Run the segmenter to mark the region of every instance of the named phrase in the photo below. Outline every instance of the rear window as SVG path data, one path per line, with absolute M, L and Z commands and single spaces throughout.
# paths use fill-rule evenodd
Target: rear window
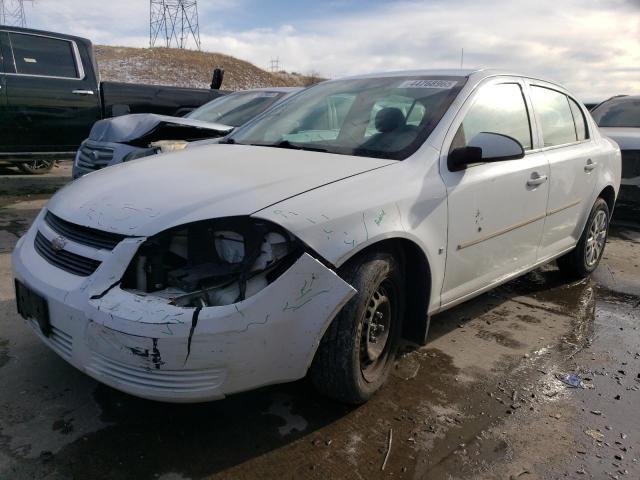
M 576 142 L 577 140 L 576 127 L 572 111 L 569 103 L 569 99 L 563 94 L 554 90 L 542 87 L 532 86 L 532 100 L 535 111 L 541 123 L 543 138 L 545 147 L 560 145 Z
M 76 64 L 73 45 L 70 41 L 34 35 L 10 33 L 9 36 L 16 69 L 16 73 L 20 74 L 70 78 L 78 78 L 79 74 Z
M 600 127 L 625 127 L 640 128 L 640 98 L 623 98 L 613 99 L 603 103 L 596 108 L 591 112 L 594 119 Z
M 587 139 L 589 137 L 587 129 L 586 122 L 584 115 L 582 111 L 576 102 L 569 98 L 569 102 L 570 106 L 573 116 L 576 130 L 577 140 L 580 141 Z

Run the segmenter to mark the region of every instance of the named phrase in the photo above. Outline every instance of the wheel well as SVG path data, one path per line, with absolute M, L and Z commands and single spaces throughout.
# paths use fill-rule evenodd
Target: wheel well
M 606 186 L 600 193 L 598 197 L 602 198 L 606 201 L 609 208 L 610 214 L 612 213 L 614 208 L 615 202 L 615 191 L 612 186 Z
M 426 256 L 418 245 L 408 239 L 394 238 L 380 241 L 365 248 L 347 262 L 355 261 L 361 255 L 373 250 L 391 252 L 400 262 L 405 276 L 406 307 L 402 329 L 402 336 L 406 339 L 422 345 L 426 342 L 426 337 L 429 325 L 428 310 L 431 288 L 431 271 Z

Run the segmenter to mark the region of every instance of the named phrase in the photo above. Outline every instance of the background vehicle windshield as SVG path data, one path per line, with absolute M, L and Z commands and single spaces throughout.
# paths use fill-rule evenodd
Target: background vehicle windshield
M 466 80 L 461 77 L 387 77 L 382 78 L 350 79 L 326 82 L 313 87 L 284 102 L 233 134 L 234 143 L 317 150 L 340 154 L 395 159 L 403 159 L 409 156 L 424 142 L 453 100 Z
M 204 105 L 190 113 L 186 117 L 198 120 L 222 124 L 236 127 L 242 125 L 257 115 L 265 110 L 285 94 L 284 92 L 262 91 L 255 91 L 253 92 L 244 92 L 234 93 L 226 96 L 220 97 Z
M 640 128 L 640 98 L 623 98 L 615 99 L 605 102 L 592 111 L 592 115 L 599 127 L 629 127 Z

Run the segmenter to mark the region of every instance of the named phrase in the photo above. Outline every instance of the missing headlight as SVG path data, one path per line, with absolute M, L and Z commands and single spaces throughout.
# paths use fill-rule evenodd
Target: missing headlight
M 298 241 L 283 228 L 270 222 L 243 217 L 229 217 L 220 219 L 197 222 L 168 230 L 148 239 L 141 247 L 126 271 L 122 284 L 123 288 L 139 293 L 150 293 L 166 299 L 173 304 L 187 307 L 226 305 L 240 301 L 260 291 L 275 279 L 298 258 L 302 251 Z

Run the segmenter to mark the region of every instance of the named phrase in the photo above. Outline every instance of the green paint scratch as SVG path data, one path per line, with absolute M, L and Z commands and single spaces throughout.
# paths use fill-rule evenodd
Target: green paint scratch
M 378 226 L 380 225 L 383 219 L 383 218 L 386 214 L 387 213 L 383 210 L 385 209 L 381 209 L 378 215 L 378 216 L 374 221 Z
M 169 325 L 165 325 L 166 330 L 162 330 L 161 333 L 165 333 L 164 334 L 173 336 L 174 334 Z
M 365 219 L 365 214 L 363 211 L 362 218 L 363 224 L 365 229 L 366 237 L 366 241 L 368 241 L 369 237 L 368 230 Z

